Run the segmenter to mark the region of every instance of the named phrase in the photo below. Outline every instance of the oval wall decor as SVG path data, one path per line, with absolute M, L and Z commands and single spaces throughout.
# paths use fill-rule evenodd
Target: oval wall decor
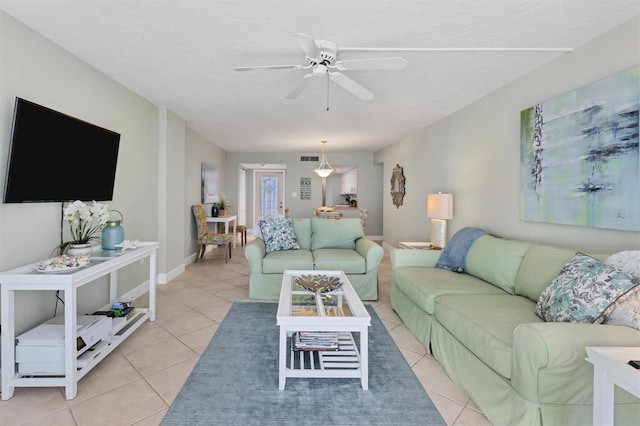
M 403 168 L 397 164 L 393 170 L 390 182 L 391 184 L 391 193 L 393 204 L 398 208 L 403 204 L 403 200 L 405 193 L 405 177 L 403 173 Z

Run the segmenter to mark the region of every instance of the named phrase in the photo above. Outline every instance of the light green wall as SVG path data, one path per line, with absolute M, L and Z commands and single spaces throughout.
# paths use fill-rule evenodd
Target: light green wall
M 2 12 L 0 12 L 0 179 L 4 182 L 10 139 L 14 100 L 18 96 L 121 133 L 121 138 L 113 200 L 106 203 L 109 207 L 121 211 L 124 217 L 125 238 L 155 241 L 159 239 L 158 222 L 159 190 L 159 119 L 157 107 L 125 88 Z M 49 258 L 60 241 L 62 207 L 60 203 L 31 203 L 27 204 L 0 204 L 0 271 Z M 54 292 L 19 292 L 16 296 L 16 317 L 17 331 L 21 332 L 53 316 Z M 89 313 L 108 302 L 108 285 L 87 285 L 78 292 L 80 313 Z M 61 170 L 59 176 L 39 176 L 34 170 L 34 179 L 40 179 L 43 185 L 73 184 L 74 179 L 91 179 L 91 162 L 86 162 L 73 171 Z M 143 282 L 148 265 L 135 264 L 120 273 L 120 293 L 125 292 Z M 64 141 L 51 140 L 63 149 Z M 93 150 L 93 155 L 100 155 L 99 151 Z M 65 223 L 64 232 L 69 233 Z
M 203 162 L 214 165 L 218 168 L 219 183 L 219 188 L 225 188 L 227 183 L 226 171 L 227 169 L 227 154 L 215 145 L 191 129 L 187 127 L 186 138 L 186 146 L 184 171 L 185 175 L 184 184 L 184 208 L 186 215 L 184 218 L 184 229 L 186 237 L 183 256 L 185 260 L 196 253 L 196 246 L 197 230 L 191 210 L 191 206 L 197 204 L 201 204 L 201 163 Z M 211 203 L 204 206 L 207 210 L 211 208 Z
M 435 191 L 454 193 L 454 217 L 449 223 L 449 238 L 455 231 L 468 226 L 476 226 L 502 237 L 536 241 L 597 252 L 610 252 L 640 248 L 640 232 L 623 231 L 522 221 L 519 214 L 520 111 L 540 102 L 579 88 L 640 64 L 640 18 L 635 18 L 627 23 L 485 97 L 439 122 L 375 154 L 376 161 L 384 163 L 384 182 L 388 181 L 395 164 L 403 165 L 408 184 L 404 205 L 397 210 L 388 196 L 384 200 L 384 243 L 396 248 L 398 241 L 428 241 L 430 237 L 430 223 L 426 215 L 426 195 Z

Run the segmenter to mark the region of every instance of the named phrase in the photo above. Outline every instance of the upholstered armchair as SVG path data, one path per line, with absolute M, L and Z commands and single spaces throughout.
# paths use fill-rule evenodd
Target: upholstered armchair
M 200 258 L 202 258 L 206 250 L 207 245 L 223 246 L 225 261 L 226 264 L 231 256 L 231 246 L 232 236 L 229 234 L 217 234 L 209 233 L 208 230 L 205 213 L 202 205 L 193 205 L 192 210 L 197 227 L 197 247 L 195 260 L 196 264 Z

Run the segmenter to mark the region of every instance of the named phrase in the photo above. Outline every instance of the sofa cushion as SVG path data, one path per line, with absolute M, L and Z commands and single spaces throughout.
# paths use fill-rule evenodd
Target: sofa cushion
M 344 249 L 319 249 L 313 251 L 314 263 L 314 269 L 319 270 L 339 270 L 343 271 L 347 274 L 362 274 L 366 273 L 366 262 L 364 257 L 354 250 Z
M 265 242 L 266 250 L 267 253 L 275 251 L 288 250 L 295 250 L 300 249 L 293 226 L 291 219 L 280 216 L 270 216 L 259 219 L 259 222 L 262 238 Z
M 534 301 L 538 300 L 542 292 L 558 275 L 563 266 L 576 254 L 576 250 L 536 244 L 532 244 L 526 252 L 516 279 L 515 289 L 515 293 L 529 298 Z
M 468 252 L 466 260 L 466 272 L 479 278 L 495 285 L 510 293 L 514 294 L 515 284 L 515 280 L 523 258 L 531 243 L 522 241 L 502 239 L 489 235 L 483 235 L 477 239 Z
M 310 250 L 299 249 L 301 250 L 274 251 L 266 254 L 262 260 L 262 273 L 267 274 L 276 273 L 281 274 L 285 270 L 289 269 L 294 270 L 309 270 L 313 269 L 313 256 Z
M 348 218 L 336 220 L 334 219 L 326 219 L 312 218 L 312 225 L 311 248 L 313 250 L 327 248 L 332 248 L 355 249 L 355 240 L 364 236 L 361 221 L 356 218 Z
M 546 321 L 596 323 L 601 323 L 609 308 L 616 300 L 632 289 L 640 284 L 640 278 L 620 271 L 613 267 L 582 253 L 577 253 L 570 261 L 565 264 L 557 278 L 543 291 L 537 303 L 535 312 L 538 316 Z
M 394 269 L 394 285 L 405 294 L 417 305 L 428 314 L 433 315 L 435 310 L 435 301 L 439 296 L 449 294 L 488 294 L 501 295 L 506 293 L 497 287 L 465 273 L 457 273 L 437 268 L 411 267 L 403 267 Z
M 298 243 L 301 249 L 311 250 L 311 218 L 292 218 L 293 225 Z
M 435 315 L 439 323 L 463 345 L 473 353 L 493 370 L 505 378 L 511 378 L 512 344 L 513 332 L 520 324 L 544 322 L 534 314 L 535 302 L 525 297 L 503 294 L 501 295 L 444 295 L 436 299 Z

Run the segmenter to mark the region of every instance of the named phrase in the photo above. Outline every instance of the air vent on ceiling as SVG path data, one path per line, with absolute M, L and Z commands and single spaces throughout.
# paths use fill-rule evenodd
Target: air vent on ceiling
M 311 161 L 315 162 L 319 161 L 319 156 L 301 156 L 300 159 L 300 161 L 306 162 Z

